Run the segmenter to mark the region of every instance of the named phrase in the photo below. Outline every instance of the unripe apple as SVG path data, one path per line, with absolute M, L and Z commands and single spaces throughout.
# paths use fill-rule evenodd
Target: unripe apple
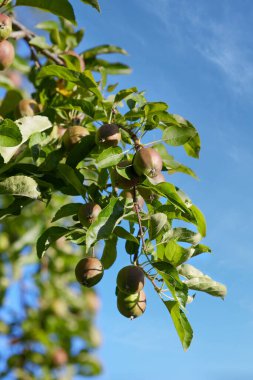
M 13 70 L 8 70 L 10 71 L 6 72 L 6 76 L 10 79 L 13 84 L 13 86 L 17 88 L 21 87 L 22 82 L 22 78 L 21 74 L 17 71 Z
M 126 294 L 122 292 L 119 292 L 117 296 L 117 306 L 120 313 L 124 316 L 132 319 L 136 318 L 140 316 L 145 312 L 146 306 L 146 297 L 145 293 L 142 289 L 139 293 L 131 294 Z
M 98 216 L 101 211 L 101 207 L 97 204 L 90 202 L 91 203 L 87 203 L 81 206 L 80 207 L 78 211 L 78 218 L 81 224 L 86 227 L 89 227 L 91 223 L 92 223 L 96 220 Z
M 10 41 L 4 40 L 0 42 L 0 70 L 3 70 L 9 67 L 13 62 L 15 55 L 15 51 L 13 45 L 9 42 Z
M 134 265 L 130 265 L 121 269 L 118 274 L 117 279 L 117 285 L 120 291 L 128 294 L 132 294 L 140 292 L 143 289 L 144 285 L 145 279 L 143 271 L 140 267 Z
M 75 271 L 76 278 L 78 282 L 82 285 L 87 287 L 91 287 L 98 283 L 102 278 L 104 273 L 103 265 L 102 265 L 101 261 L 94 257 L 88 257 L 80 260 L 76 266 Z
M 68 356 L 66 351 L 62 348 L 57 348 L 53 353 L 52 359 L 55 366 L 62 366 L 66 364 L 68 360 Z
M 159 174 L 162 169 L 163 163 L 162 164 L 162 159 L 160 155 L 157 151 L 152 148 L 141 148 L 141 149 L 137 151 L 133 159 L 133 167 L 135 171 L 139 176 L 144 175 L 148 176 L 149 177 L 155 177 Z
M 75 144 L 76 144 L 84 137 L 88 135 L 89 135 L 89 131 L 84 127 L 79 125 L 75 125 L 67 128 L 67 129 L 63 136 L 62 141 L 64 146 L 66 150 L 69 150 L 73 148 Z
M 0 41 L 7 39 L 10 35 L 12 31 L 12 21 L 10 17 L 4 14 L 0 14 Z
M 41 109 L 38 103 L 33 99 L 22 99 L 19 103 L 17 109 L 16 116 L 18 117 L 33 116 L 41 112 Z
M 114 124 L 103 124 L 97 131 L 96 138 L 96 142 L 101 145 L 105 147 L 117 146 L 119 142 L 121 139 L 121 133 L 120 133 L 118 125 Z
M 124 198 L 129 200 L 133 202 L 134 200 L 134 191 L 132 190 L 123 190 L 120 195 L 124 197 Z M 137 194 L 136 195 L 136 201 L 139 208 L 140 209 L 142 209 L 145 203 L 144 199 L 141 195 Z M 133 208 L 134 210 L 134 205 Z

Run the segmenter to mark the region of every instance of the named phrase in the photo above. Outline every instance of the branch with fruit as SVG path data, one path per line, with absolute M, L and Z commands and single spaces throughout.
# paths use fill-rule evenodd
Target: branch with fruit
M 85 288 L 90 288 L 102 280 L 104 271 L 110 269 L 116 260 L 119 244 L 124 244 L 126 264 L 116 276 L 117 308 L 122 315 L 132 319 L 142 315 L 146 307 L 146 296 L 143 289 L 145 277 L 149 280 L 169 312 L 184 349 L 189 348 L 193 333 L 185 313 L 187 304 L 194 299 L 193 291 L 201 291 L 223 299 L 226 294 L 226 286 L 215 281 L 187 262 L 192 258 L 212 250 L 200 241 L 207 235 L 204 215 L 185 193 L 169 181 L 173 173 L 183 173 L 196 178 L 194 170 L 175 160 L 170 153 L 170 147 L 182 146 L 189 157 L 198 158 L 200 149 L 200 136 L 192 123 L 180 116 L 168 112 L 168 105 L 164 102 L 147 100 L 144 93 L 135 87 L 117 90 L 117 85 L 108 83 L 109 75 L 124 73 L 129 69 L 126 65 L 101 59 L 101 55 L 126 52 L 117 46 L 101 45 L 77 54 L 76 50 L 84 34 L 61 18 L 59 22 L 46 22 L 39 25 L 48 35 L 51 46 L 13 18 L 15 30 L 12 37 L 24 39 L 31 47 L 33 65 L 28 74 L 34 90 L 32 99 L 23 99 L 23 94 L 8 92 L 2 106 L 9 95 L 13 100 L 11 108 L 0 106 L 0 112 L 4 119 L 0 125 L 0 154 L 2 159 L 0 169 L 0 193 L 13 196 L 13 202 L 0 212 L 3 217 L 20 214 L 32 202 L 40 202 L 45 207 L 51 204 L 59 193 L 66 197 L 62 205 L 55 208 L 54 218 L 48 221 L 37 241 L 37 254 L 40 259 L 44 256 L 50 258 L 50 249 L 60 239 L 64 239 L 75 249 L 79 247 L 79 260 L 75 266 L 76 281 Z M 0 61 L 5 69 L 13 62 L 14 54 L 1 51 L 1 44 L 6 44 L 11 32 L 10 19 L 2 16 L 2 41 L 0 45 Z M 98 248 L 102 242 L 103 252 L 98 255 Z M 151 142 L 148 136 L 155 134 L 156 140 Z M 39 54 L 47 58 L 39 61 Z

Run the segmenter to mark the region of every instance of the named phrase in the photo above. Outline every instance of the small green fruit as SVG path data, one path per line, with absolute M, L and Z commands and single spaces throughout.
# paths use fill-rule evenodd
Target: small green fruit
M 12 31 L 12 22 L 11 18 L 4 14 L 0 14 L 0 41 L 5 40 L 9 37 Z
M 138 176 L 145 175 L 152 178 L 157 176 L 160 172 L 162 169 L 162 165 L 163 165 L 161 156 L 160 155 L 157 151 L 152 148 L 141 148 L 141 149 L 137 151 L 133 159 L 133 167 Z
M 76 125 L 74 126 L 68 127 L 66 131 L 63 136 L 62 141 L 64 146 L 66 150 L 70 150 L 84 137 L 88 135 L 89 135 L 89 131 L 84 127 Z
M 118 125 L 114 124 L 103 124 L 97 131 L 96 138 L 96 142 L 101 145 L 105 147 L 117 146 L 121 139 L 121 133 L 120 133 Z
M 78 218 L 81 224 L 86 227 L 89 227 L 91 223 L 92 223 L 96 220 L 98 216 L 101 211 L 101 207 L 97 204 L 93 203 L 88 203 L 81 206 L 80 207 L 78 211 Z
M 145 279 L 143 271 L 140 267 L 134 265 L 130 265 L 123 268 L 119 271 L 117 278 L 117 285 L 120 291 L 128 294 L 132 294 L 140 292 L 143 289 L 144 285 Z
M 82 259 L 81 259 L 76 266 L 75 271 L 76 278 L 78 282 L 84 286 L 89 287 L 91 287 L 98 283 L 102 278 L 104 273 L 103 265 L 102 265 L 101 261 L 94 257 L 90 257 Z
M 53 364 L 58 367 L 58 366 L 62 366 L 66 364 L 68 360 L 68 356 L 66 351 L 64 349 L 59 347 L 53 352 L 52 361 L 53 359 Z
M 117 296 L 117 306 L 120 313 L 124 316 L 128 318 L 134 319 L 140 316 L 145 312 L 146 306 L 146 297 L 145 293 L 142 289 L 139 293 L 129 295 L 122 292 L 119 292 Z
M 4 40 L 0 42 L 0 70 L 3 70 L 9 67 L 13 62 L 15 55 L 15 51 L 13 45 L 9 42 L 10 41 Z
M 120 195 L 124 197 L 126 199 L 133 202 L 134 198 L 134 191 L 132 190 L 123 190 Z M 145 203 L 144 199 L 141 195 L 137 194 L 136 197 L 136 201 L 139 208 L 140 209 L 142 209 Z M 134 205 L 133 208 L 134 210 Z

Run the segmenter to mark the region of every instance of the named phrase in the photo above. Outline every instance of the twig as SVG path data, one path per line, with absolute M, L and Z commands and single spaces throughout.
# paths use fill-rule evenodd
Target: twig
M 140 213 L 139 210 L 139 206 L 137 201 L 136 188 L 134 185 L 133 192 L 133 198 L 134 208 L 137 215 L 139 227 L 139 234 L 137 235 L 140 235 L 142 242 L 142 247 L 145 254 L 147 253 L 147 251 L 145 243 L 143 230 Z M 134 257 L 134 262 L 137 262 L 137 258 L 138 252 L 137 252 Z
M 13 32 L 11 36 L 14 38 L 20 39 L 18 38 L 24 38 L 29 45 L 31 52 L 32 52 L 32 48 L 45 56 L 49 59 L 53 61 L 57 64 L 60 65 L 64 65 L 64 64 L 63 60 L 59 58 L 57 54 L 52 53 L 50 50 L 37 47 L 38 46 L 31 47 L 30 42 L 37 35 L 28 29 L 21 23 L 15 19 L 13 19 L 12 23 L 14 28 L 16 32 Z M 32 53 L 32 55 L 34 60 L 38 63 L 38 61 Z M 20 37 L 22 31 L 24 37 Z M 19 34 L 16 33 L 18 32 Z

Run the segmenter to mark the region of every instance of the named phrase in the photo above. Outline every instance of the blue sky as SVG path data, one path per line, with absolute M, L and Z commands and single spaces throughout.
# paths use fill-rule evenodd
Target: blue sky
M 170 181 L 185 190 L 206 215 L 208 232 L 204 243 L 212 247 L 213 253 L 200 256 L 192 260 L 192 264 L 228 287 L 228 296 L 224 302 L 205 294 L 199 294 L 188 308 L 188 317 L 194 329 L 194 339 L 188 352 L 183 352 L 168 313 L 147 283 L 147 309 L 143 317 L 133 321 L 127 320 L 117 312 L 114 292 L 117 273 L 121 267 L 128 264 L 128 258 L 123 247 L 119 247 L 118 260 L 112 269 L 106 273 L 98 289 L 102 299 L 102 308 L 97 320 L 103 334 L 103 345 L 99 352 L 104 368 L 104 373 L 98 380 L 114 380 L 119 379 L 150 380 L 161 378 L 172 378 L 192 380 L 204 379 L 211 380 L 249 380 L 253 378 L 252 346 L 253 330 L 252 275 L 253 259 L 252 244 L 253 210 L 252 195 L 253 179 L 252 175 L 253 157 L 252 143 L 253 139 L 253 43 L 252 34 L 253 4 L 251 0 L 212 0 L 130 0 L 126 1 L 112 0 L 101 0 L 102 15 L 97 14 L 92 8 L 80 6 L 78 10 L 79 23 L 85 27 L 87 35 L 81 48 L 86 48 L 100 44 L 109 43 L 121 46 L 129 52 L 129 56 L 118 58 L 133 67 L 133 75 L 117 78 L 111 77 L 112 84 L 119 80 L 121 88 L 136 86 L 141 90 L 145 90 L 148 100 L 168 102 L 172 113 L 178 113 L 191 121 L 199 130 L 202 142 L 202 149 L 199 161 L 187 157 L 181 148 L 172 151 L 176 159 L 192 167 L 198 174 L 200 182 L 179 173 L 169 177 Z

